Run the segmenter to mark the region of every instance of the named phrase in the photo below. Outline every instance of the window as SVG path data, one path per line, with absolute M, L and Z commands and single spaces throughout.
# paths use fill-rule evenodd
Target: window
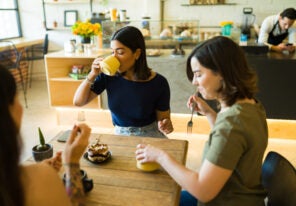
M 22 34 L 20 22 L 20 18 L 18 4 L 18 0 L 1 0 L 0 3 L 0 15 L 1 23 L 0 36 L 0 40 L 3 39 L 15 38 L 23 36 L 22 35 Z

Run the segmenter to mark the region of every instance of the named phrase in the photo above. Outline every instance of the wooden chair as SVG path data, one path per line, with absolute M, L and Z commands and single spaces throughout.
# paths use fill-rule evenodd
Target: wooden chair
M 33 46 L 28 47 L 25 49 L 26 53 L 26 57 L 25 60 L 29 62 L 29 73 L 27 77 L 27 81 L 29 85 L 29 89 L 31 87 L 32 77 L 34 65 L 34 61 L 37 60 L 44 60 L 44 55 L 47 54 L 48 50 L 48 34 L 45 34 L 45 36 L 43 44 L 31 45 Z
M 264 187 L 267 191 L 267 196 L 268 200 L 267 205 L 270 206 L 296 206 L 296 171 L 293 165 L 285 158 L 281 155 L 276 152 L 272 151 L 267 154 L 267 155 L 263 163 L 262 170 L 262 182 Z
M 11 71 L 15 78 L 17 84 L 20 83 L 24 98 L 25 102 L 25 106 L 26 108 L 28 107 L 27 102 L 27 95 L 25 83 L 25 73 L 20 67 L 20 63 L 22 56 L 22 52 L 18 51 L 18 50 L 12 41 L 0 41 L 0 48 L 3 48 L 0 52 L 0 63 Z

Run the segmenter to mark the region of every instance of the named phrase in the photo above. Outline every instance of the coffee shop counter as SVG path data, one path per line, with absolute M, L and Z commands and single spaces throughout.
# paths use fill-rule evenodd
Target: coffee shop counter
M 257 72 L 259 79 L 259 88 L 258 99 L 261 100 L 265 107 L 267 114 L 268 118 L 277 119 L 296 119 L 296 111 L 295 107 L 296 103 L 296 97 L 295 93 L 296 83 L 295 79 L 296 75 L 296 53 L 286 54 L 278 53 L 274 52 L 270 52 L 265 55 L 249 55 L 247 56 L 249 63 Z

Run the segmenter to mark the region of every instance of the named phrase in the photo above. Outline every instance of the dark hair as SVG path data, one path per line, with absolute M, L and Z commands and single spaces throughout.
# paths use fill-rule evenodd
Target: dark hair
M 237 44 L 227 37 L 218 36 L 204 42 L 196 46 L 193 50 L 189 56 L 187 60 L 187 75 L 188 79 L 192 82 L 193 78 L 193 74 L 191 66 L 191 58 L 195 57 L 199 62 L 203 66 L 215 73 L 222 75 L 223 80 L 221 88 L 217 91 L 221 94 L 222 98 L 229 107 L 234 104 L 236 100 L 246 98 L 254 98 L 255 94 L 257 91 L 257 76 L 254 70 L 250 69 L 243 51 Z
M 286 9 L 280 13 L 280 15 L 282 18 L 286 17 L 292 20 L 295 20 L 296 18 L 296 10 L 293 8 L 288 8 Z
M 0 140 L 0 204 L 2 206 L 20 206 L 24 205 L 24 195 L 23 188 L 21 180 L 21 168 L 19 165 L 22 144 L 18 129 L 11 115 L 9 107 L 14 103 L 15 98 L 17 90 L 16 84 L 14 78 L 7 68 L 0 64 L 0 132 L 1 130 Z
M 116 40 L 120 42 L 127 47 L 133 51 L 131 52 L 136 52 L 137 48 L 141 50 L 141 54 L 135 63 L 135 78 L 138 80 L 146 80 L 150 77 L 151 73 L 151 69 L 148 68 L 148 66 L 146 56 L 146 50 L 145 41 L 143 36 L 140 30 L 135 27 L 131 26 L 126 26 L 118 30 L 112 35 L 111 40 Z

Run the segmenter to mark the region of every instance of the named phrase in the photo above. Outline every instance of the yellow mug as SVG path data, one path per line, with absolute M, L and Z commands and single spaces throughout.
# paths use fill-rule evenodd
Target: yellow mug
M 99 64 L 100 64 L 100 67 L 103 73 L 110 76 L 114 76 L 120 65 L 120 63 L 117 58 L 112 55 L 111 55 L 109 56 L 108 56 L 102 60 Z
M 141 163 L 138 161 L 137 162 L 137 168 L 146 172 L 151 172 L 159 169 L 160 167 L 161 166 L 157 163 L 153 162 Z

